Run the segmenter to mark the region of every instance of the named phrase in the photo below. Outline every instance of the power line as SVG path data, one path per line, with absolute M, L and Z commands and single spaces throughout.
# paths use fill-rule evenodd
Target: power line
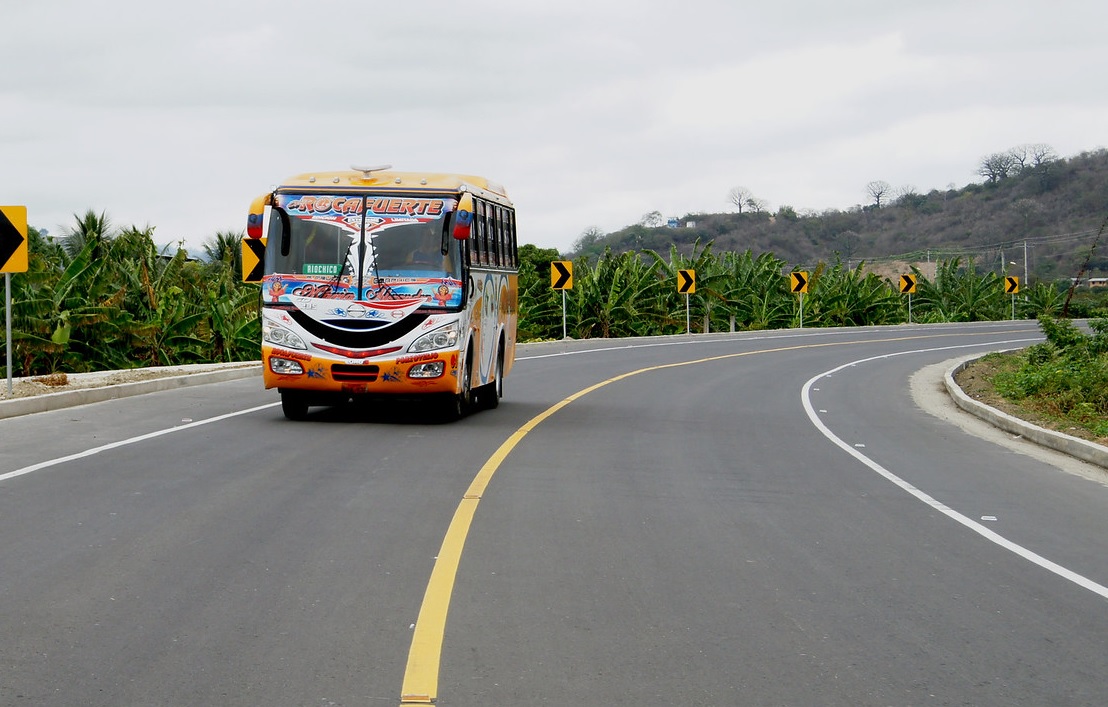
M 1097 235 L 1097 228 L 1076 232 L 1030 237 L 990 244 L 966 247 L 935 247 L 911 251 L 905 253 L 861 258 L 855 257 L 851 260 L 863 260 L 867 262 L 937 260 L 949 259 L 955 257 L 973 257 L 1015 248 L 1022 248 L 1025 243 L 1030 247 L 1045 245 L 1055 245 L 1091 239 Z

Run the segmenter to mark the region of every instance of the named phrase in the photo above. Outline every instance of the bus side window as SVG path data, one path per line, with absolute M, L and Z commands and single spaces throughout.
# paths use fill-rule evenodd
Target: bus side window
M 498 266 L 501 265 L 500 233 L 501 221 L 501 207 L 498 205 L 490 205 L 490 226 L 489 231 L 490 253 L 490 264 Z
M 479 200 L 474 200 L 474 212 L 471 238 L 469 239 L 470 255 L 472 265 L 479 265 L 481 260 L 480 235 L 483 228 L 482 221 L 483 208 Z
M 511 253 L 508 236 L 510 227 L 510 209 L 504 208 L 502 212 L 501 227 L 500 232 L 502 264 L 506 267 L 511 267 Z
M 492 217 L 490 205 L 483 202 L 482 215 L 481 244 L 482 258 L 481 263 L 488 266 L 491 262 L 490 237 L 490 233 L 492 225 Z
M 487 262 L 487 246 L 484 241 L 486 228 L 485 208 L 484 203 L 480 200 L 475 200 L 474 227 L 474 235 L 472 239 L 473 253 L 473 262 L 476 264 L 483 264 Z
M 512 208 L 504 208 L 504 264 L 508 267 L 515 267 L 515 251 L 512 247 Z
M 506 251 L 509 255 L 508 263 L 510 267 L 518 268 L 518 257 L 516 237 L 515 210 L 508 209 L 507 214 Z

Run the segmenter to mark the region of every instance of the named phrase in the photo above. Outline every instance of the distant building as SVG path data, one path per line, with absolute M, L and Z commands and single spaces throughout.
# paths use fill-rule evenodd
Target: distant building
M 1079 286 L 1083 284 L 1091 288 L 1098 287 L 1108 287 L 1108 277 L 1092 277 L 1081 280 L 1074 278 L 1070 278 L 1070 282 Z

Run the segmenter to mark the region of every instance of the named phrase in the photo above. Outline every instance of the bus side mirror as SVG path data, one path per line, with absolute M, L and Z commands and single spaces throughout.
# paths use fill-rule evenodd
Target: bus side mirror
M 273 195 L 269 193 L 260 196 L 254 199 L 250 206 L 247 225 L 247 237 L 253 239 L 258 239 L 263 237 L 264 233 L 265 213 L 266 207 L 272 205 L 273 199 Z
M 466 240 L 470 237 L 474 212 L 474 202 L 471 194 L 465 193 L 460 198 L 457 207 L 453 216 L 453 223 L 452 234 L 454 238 L 460 241 Z
M 273 205 L 274 201 L 273 193 L 268 193 L 257 198 L 251 203 L 247 226 L 247 238 L 252 239 L 263 239 L 268 215 L 270 222 L 275 214 L 278 218 L 280 251 L 281 255 L 287 257 L 290 251 L 290 237 L 291 227 L 290 218 L 283 208 Z M 271 232 L 274 227 L 271 221 L 269 225 Z

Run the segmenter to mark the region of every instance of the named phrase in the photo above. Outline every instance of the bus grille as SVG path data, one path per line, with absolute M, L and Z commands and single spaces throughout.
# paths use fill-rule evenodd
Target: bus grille
M 334 364 L 331 368 L 331 374 L 333 379 L 337 381 L 348 381 L 369 382 L 376 381 L 379 373 L 379 366 L 375 365 L 360 365 Z

